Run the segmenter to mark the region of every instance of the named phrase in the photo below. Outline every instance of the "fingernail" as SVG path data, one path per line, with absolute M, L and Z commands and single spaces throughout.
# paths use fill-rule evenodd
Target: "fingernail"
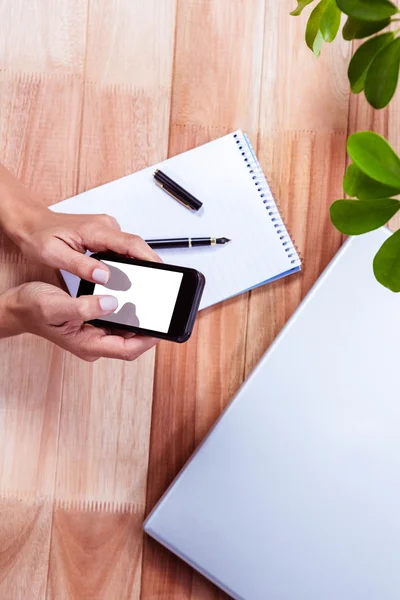
M 118 301 L 115 297 L 111 296 L 102 296 L 104 297 L 100 297 L 99 302 L 101 310 L 108 313 L 113 312 L 118 308 Z
M 100 284 L 105 284 L 107 283 L 109 279 L 109 275 L 108 271 L 101 269 L 97 268 L 92 272 L 92 277 L 94 281 Z

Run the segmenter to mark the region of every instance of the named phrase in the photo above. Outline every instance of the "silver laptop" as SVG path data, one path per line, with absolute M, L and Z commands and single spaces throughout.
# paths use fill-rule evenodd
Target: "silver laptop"
M 390 233 L 383 229 L 346 243 L 247 381 L 199 449 L 147 520 L 144 530 L 236 599 L 251 600 L 400 600 L 400 379 L 400 295 L 391 293 L 376 282 L 372 272 L 372 257 Z

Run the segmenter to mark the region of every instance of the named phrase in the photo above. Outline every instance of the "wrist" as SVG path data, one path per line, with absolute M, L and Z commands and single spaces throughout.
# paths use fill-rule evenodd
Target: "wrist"
M 51 211 L 47 208 L 39 204 L 30 203 L 29 206 L 24 205 L 24 215 L 15 218 L 15 215 L 11 218 L 5 228 L 5 232 L 10 239 L 24 252 L 26 246 L 30 244 L 33 235 L 37 232 L 41 230 L 46 222 L 52 215 Z
M 0 338 L 9 337 L 21 334 L 27 331 L 25 324 L 28 312 L 29 312 L 27 305 L 25 306 L 22 298 L 23 294 L 23 289 L 26 284 L 24 284 L 18 287 L 8 290 L 0 295 Z
M 23 241 L 36 227 L 48 210 L 31 192 L 8 171 L 0 165 L 0 227 L 19 247 Z

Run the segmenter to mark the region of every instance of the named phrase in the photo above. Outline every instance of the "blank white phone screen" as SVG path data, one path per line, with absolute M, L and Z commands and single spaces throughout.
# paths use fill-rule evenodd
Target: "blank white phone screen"
M 101 319 L 119 324 L 124 324 L 164 333 L 168 332 L 181 285 L 183 273 L 109 261 L 101 261 L 109 267 L 111 273 L 109 281 L 105 286 L 96 283 L 93 295 L 112 295 L 118 299 L 118 307 L 116 312 Z

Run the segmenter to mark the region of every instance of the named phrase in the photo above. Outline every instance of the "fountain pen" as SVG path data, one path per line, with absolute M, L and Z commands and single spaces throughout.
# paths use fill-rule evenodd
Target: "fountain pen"
M 156 239 L 146 240 L 147 244 L 154 249 L 183 248 L 188 248 L 206 246 L 219 245 L 223 245 L 231 241 L 231 240 L 225 237 L 216 238 L 214 237 L 202 237 L 200 238 L 186 238 L 164 239 Z

